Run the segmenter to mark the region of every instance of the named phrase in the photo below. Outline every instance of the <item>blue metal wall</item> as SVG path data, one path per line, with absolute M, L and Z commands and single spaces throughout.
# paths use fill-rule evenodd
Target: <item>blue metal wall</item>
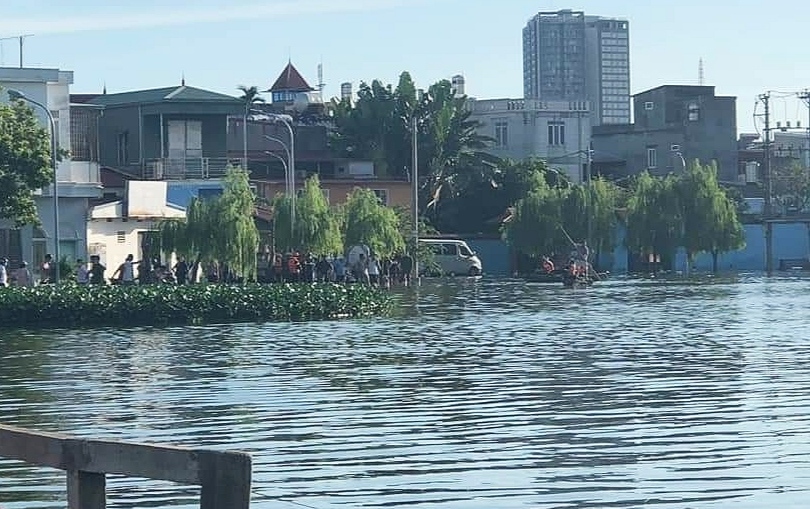
M 475 251 L 481 260 L 484 275 L 488 276 L 503 277 L 511 276 L 512 272 L 512 255 L 511 250 L 507 244 L 503 240 L 496 238 L 463 238 L 474 252 Z
M 207 197 L 221 194 L 224 186 L 220 180 L 206 180 L 204 181 L 169 181 L 167 187 L 167 202 L 185 208 L 189 206 L 193 198 L 198 197 Z

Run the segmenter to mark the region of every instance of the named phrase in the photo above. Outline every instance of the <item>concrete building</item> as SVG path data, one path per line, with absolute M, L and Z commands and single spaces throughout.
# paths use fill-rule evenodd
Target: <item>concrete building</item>
M 551 167 L 557 168 L 577 183 L 583 180 L 587 159 L 591 131 L 589 103 L 585 101 L 547 101 L 532 99 L 496 99 L 478 100 L 470 99 L 469 104 L 472 111 L 471 118 L 481 123 L 478 132 L 495 140 L 488 152 L 499 157 L 517 160 L 536 158 L 547 160 Z
M 805 168 L 810 168 L 810 136 L 808 132 L 792 131 L 782 131 L 778 130 L 773 132 L 773 137 L 772 148 L 774 157 L 793 161 Z M 777 121 L 777 127 L 781 127 L 790 128 L 790 125 L 783 126 Z M 792 129 L 797 129 L 797 125 Z
M 89 105 L 103 108 L 104 113 L 100 120 L 99 157 L 102 165 L 129 175 L 132 179 L 149 180 L 176 180 L 218 178 L 223 176 L 229 163 L 228 156 L 226 142 L 229 117 L 243 115 L 243 103 L 237 98 L 181 84 L 177 86 L 109 94 L 85 95 L 81 97 Z
M 630 123 L 629 25 L 627 20 L 585 15 L 582 11 L 562 10 L 555 12 L 540 12 L 529 21 L 523 30 L 523 71 L 524 95 L 525 99 L 560 100 L 588 100 L 592 105 L 592 125 Z
M 595 126 L 592 133 L 594 171 L 613 178 L 621 178 L 648 170 L 651 174 L 662 175 L 683 171 L 684 163 L 697 159 L 704 163 L 717 162 L 719 180 L 731 183 L 739 182 L 738 149 L 736 122 L 736 97 L 715 95 L 715 88 L 711 86 L 695 86 L 665 85 L 634 95 L 634 123 L 625 125 L 609 125 Z
M 0 68 L 0 88 L 22 92 L 27 97 L 47 106 L 55 120 L 57 147 L 70 153 L 58 163 L 57 177 L 59 184 L 59 240 L 60 256 L 72 260 L 86 257 L 86 217 L 89 200 L 99 197 L 101 193 L 97 141 L 99 109 L 83 105 L 71 104 L 69 90 L 73 80 L 73 72 L 54 69 L 24 68 Z M 53 203 L 53 187 L 49 186 L 37 192 L 35 196 L 41 227 L 27 226 L 17 230 L 9 220 L 0 219 L 0 256 L 7 256 L 13 265 L 25 259 L 35 273 L 46 253 L 53 253 L 55 249 Z M 49 129 L 47 115 L 36 106 L 32 109 L 44 128 Z M 4 91 L 0 96 L 0 101 L 6 102 L 7 97 Z
M 136 260 L 142 260 L 144 255 L 143 246 L 148 234 L 157 230 L 160 221 L 168 219 L 185 217 L 185 209 L 168 201 L 168 187 L 166 181 L 137 181 L 131 180 L 126 182 L 126 193 L 123 199 L 97 205 L 89 210 L 87 226 L 88 255 L 98 255 L 107 269 L 106 277 L 110 277 L 112 273 L 124 260 L 128 254 L 133 254 Z

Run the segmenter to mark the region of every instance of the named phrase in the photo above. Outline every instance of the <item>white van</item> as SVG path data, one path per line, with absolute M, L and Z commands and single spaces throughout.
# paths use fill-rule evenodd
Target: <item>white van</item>
M 472 251 L 465 241 L 461 240 L 435 239 L 419 239 L 420 244 L 430 247 L 433 254 L 433 261 L 443 275 L 457 275 L 480 276 L 482 273 L 482 264 L 476 253 Z M 421 267 L 420 271 L 426 271 L 430 273 L 430 267 Z

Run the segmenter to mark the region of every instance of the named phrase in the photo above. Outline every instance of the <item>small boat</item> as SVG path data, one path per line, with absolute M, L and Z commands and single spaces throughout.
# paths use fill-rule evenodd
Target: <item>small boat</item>
M 575 277 L 566 273 L 562 279 L 563 286 L 566 288 L 582 288 L 590 286 L 597 282 L 605 280 L 609 277 L 609 272 L 604 272 L 598 273 L 598 272 L 591 275 L 582 275 Z
M 564 271 L 558 270 L 551 272 L 541 271 L 539 270 L 534 272 L 525 274 L 521 277 L 528 282 L 541 283 L 558 283 L 564 279 Z

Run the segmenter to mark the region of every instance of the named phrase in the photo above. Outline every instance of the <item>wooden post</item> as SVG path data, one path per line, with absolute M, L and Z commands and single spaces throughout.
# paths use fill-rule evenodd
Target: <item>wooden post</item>
M 92 473 L 72 470 L 67 472 L 67 485 L 68 509 L 106 509 L 106 476 L 102 473 Z
M 68 509 L 106 509 L 105 474 L 118 474 L 201 486 L 201 509 L 250 509 L 252 460 L 249 454 L 240 452 L 203 450 L 104 440 L 91 440 L 54 433 L 38 432 L 0 424 L 0 457 L 19 460 L 31 464 L 66 470 L 67 477 Z
M 199 459 L 200 463 L 201 499 L 201 509 L 249 509 L 251 486 L 251 458 L 246 454 L 225 453 L 214 451 L 207 451 L 200 454 Z

